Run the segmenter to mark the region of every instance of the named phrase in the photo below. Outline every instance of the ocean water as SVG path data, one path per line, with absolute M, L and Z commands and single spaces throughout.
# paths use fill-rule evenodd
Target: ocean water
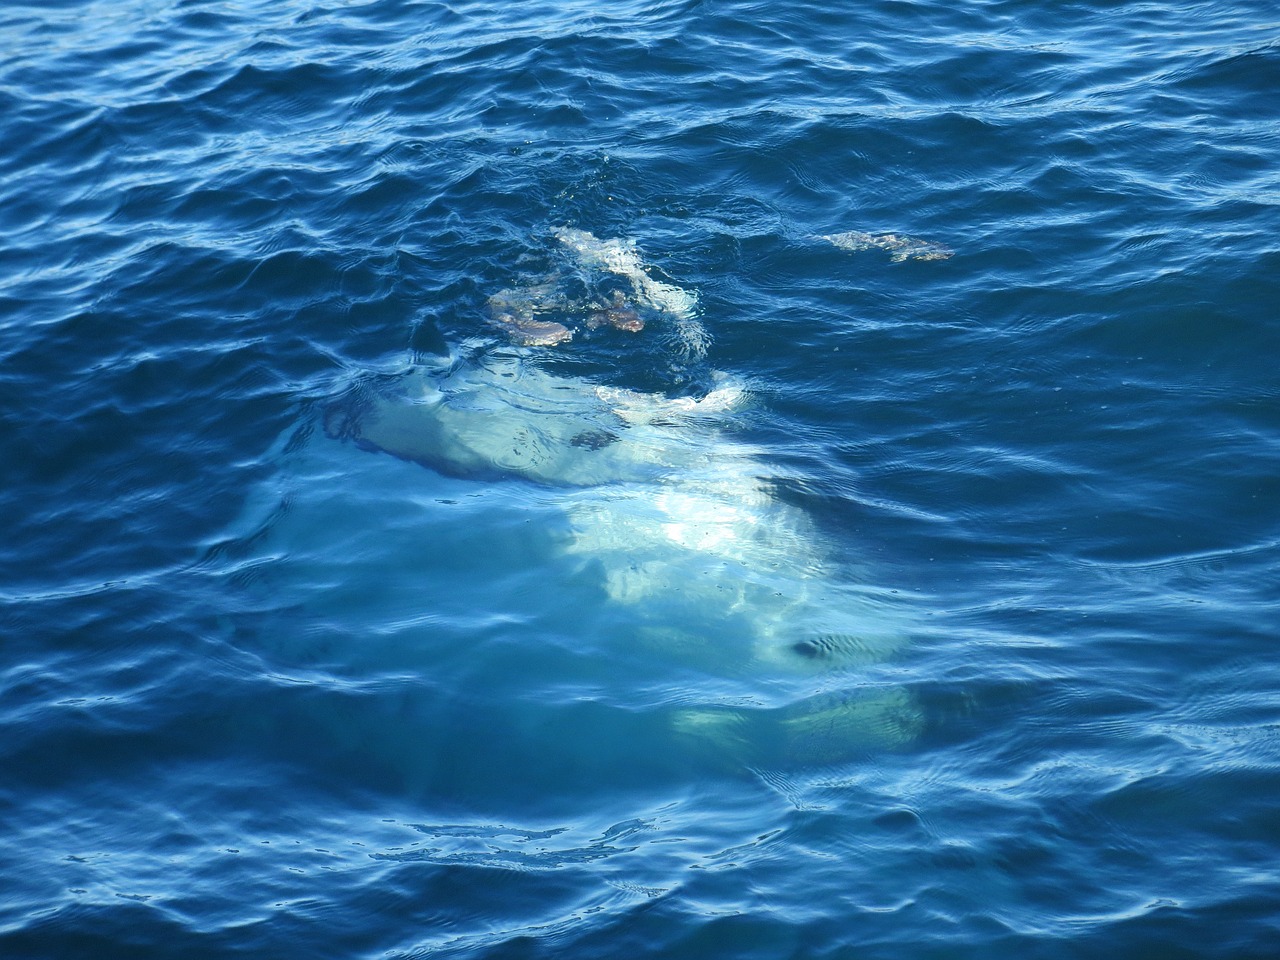
M 1280 955 L 1280 99 L 1280 20 L 1272 3 L 928 2 L 370 2 L 322 5 L 300 0 L 18 0 L 0 6 L 0 632 L 0 956 L 8 958 L 1076 958 L 1260 958 Z

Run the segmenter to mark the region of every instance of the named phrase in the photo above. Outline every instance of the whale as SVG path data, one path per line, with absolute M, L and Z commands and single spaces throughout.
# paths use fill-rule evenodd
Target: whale
M 530 342 L 527 323 L 571 325 L 583 308 L 527 314 L 502 343 L 480 339 L 460 342 L 447 355 L 425 360 L 354 405 L 336 407 L 325 420 L 329 436 L 420 465 L 440 475 L 489 484 L 524 485 L 539 503 L 552 502 L 561 517 L 545 567 L 577 582 L 589 581 L 627 637 L 650 655 L 728 678 L 750 677 L 782 692 L 777 700 L 747 704 L 736 698 L 672 709 L 669 731 L 709 755 L 739 766 L 837 761 L 871 748 L 909 744 L 924 722 L 909 692 L 888 683 L 860 684 L 858 672 L 901 655 L 911 634 L 910 613 L 889 591 L 874 585 L 824 537 L 807 511 L 779 493 L 787 478 L 750 432 L 758 392 L 728 373 L 709 371 L 704 388 L 683 396 L 637 390 L 559 371 L 553 361 L 568 337 Z M 587 232 L 565 228 L 554 236 L 583 267 L 623 278 L 627 293 L 607 306 L 626 321 L 645 315 L 663 322 L 685 357 L 702 355 L 708 343 L 692 294 L 653 276 L 632 242 L 599 240 Z M 568 304 L 553 281 L 540 280 L 535 289 L 502 291 L 499 308 L 515 303 Z
M 843 684 L 857 668 L 890 661 L 902 651 L 910 634 L 908 618 L 889 592 L 858 583 L 852 565 L 839 563 L 805 510 L 777 495 L 781 478 L 762 447 L 743 437 L 740 419 L 754 401 L 751 389 L 723 374 L 701 397 L 675 397 L 635 391 L 550 372 L 525 348 L 506 347 L 450 356 L 433 365 L 421 365 L 345 421 L 344 437 L 363 448 L 416 463 L 442 475 L 494 484 L 525 484 L 544 501 L 550 497 L 564 517 L 548 567 L 595 582 L 601 599 L 650 655 L 690 665 L 713 675 L 770 677 L 798 692 L 780 705 L 704 704 L 672 713 L 671 732 L 721 763 L 740 765 L 835 761 L 874 747 L 899 747 L 915 738 L 923 719 L 906 691 L 892 686 L 852 692 Z

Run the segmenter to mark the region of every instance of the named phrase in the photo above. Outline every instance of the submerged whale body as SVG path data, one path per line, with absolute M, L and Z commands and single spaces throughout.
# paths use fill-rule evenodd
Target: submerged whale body
M 733 420 L 747 404 L 747 390 L 724 376 L 703 397 L 669 397 L 604 386 L 582 378 L 552 375 L 527 351 L 508 348 L 412 371 L 394 390 L 372 402 L 348 426 L 356 442 L 453 476 L 531 483 L 553 494 L 566 520 L 557 548 L 557 561 L 597 581 L 604 600 L 633 626 L 633 636 L 658 655 L 731 676 L 751 674 L 801 680 L 886 660 L 902 646 L 907 632 L 903 616 L 881 595 L 855 586 L 826 553 L 807 513 L 775 496 L 773 476 L 763 450 L 738 436 Z M 820 684 L 777 709 L 704 705 L 674 712 L 673 733 L 742 764 L 840 759 L 864 748 L 904 743 L 918 732 L 919 715 L 901 688 L 832 692 Z
M 905 612 L 882 593 L 859 585 L 846 564 L 834 562 L 806 512 L 776 496 L 776 477 L 764 450 L 744 439 L 739 423 L 749 395 L 733 378 L 714 373 L 702 396 L 675 397 L 616 388 L 578 377 L 554 375 L 541 365 L 542 348 L 569 341 L 580 318 L 638 334 L 646 315 L 655 321 L 675 360 L 699 362 L 709 343 L 692 293 L 654 277 L 631 241 L 602 239 L 567 226 L 552 233 L 589 290 L 600 276 L 627 285 L 606 302 L 574 300 L 554 277 L 500 291 L 486 303 L 489 324 L 504 332 L 515 346 L 470 349 L 416 369 L 360 409 L 332 420 L 330 432 L 449 476 L 531 484 L 562 514 L 546 564 L 549 590 L 558 575 L 596 583 L 604 614 L 623 636 L 663 659 L 719 676 L 760 680 L 770 692 L 764 701 L 702 703 L 672 709 L 669 731 L 739 766 L 841 760 L 869 747 L 902 744 L 916 737 L 922 725 L 918 708 L 901 686 L 848 687 L 849 670 L 892 658 L 909 634 Z M 875 244 L 905 255 L 938 255 L 882 235 Z

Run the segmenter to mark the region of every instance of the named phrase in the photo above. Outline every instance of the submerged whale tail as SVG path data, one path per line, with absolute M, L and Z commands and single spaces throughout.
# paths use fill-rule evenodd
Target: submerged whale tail
M 756 769 L 782 769 L 833 765 L 856 760 L 870 752 L 899 749 L 916 741 L 924 727 L 923 715 L 910 693 L 899 685 L 823 693 L 781 707 L 745 709 L 731 706 L 682 709 L 672 716 L 672 731 L 677 738 L 719 765 Z

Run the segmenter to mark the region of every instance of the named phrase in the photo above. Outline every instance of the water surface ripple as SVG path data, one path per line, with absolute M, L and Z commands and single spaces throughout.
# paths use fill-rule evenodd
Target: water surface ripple
M 1280 107 L 1280 17 L 1261 0 L 1196 3 L 778 3 L 689 0 L 309 3 L 302 0 L 19 0 L 0 8 L 0 399 L 4 481 L 0 488 L 1 955 L 16 958 L 208 957 L 1265 958 L 1280 944 L 1280 669 L 1272 655 L 1280 590 Z M 595 485 L 544 483 L 482 445 L 546 425 L 580 466 L 657 451 L 645 469 Z M 493 470 L 465 471 L 456 448 L 422 450 L 384 428 L 400 410 L 494 453 Z M 515 349 L 498 315 L 555 300 L 572 342 Z M 646 329 L 629 333 L 580 303 L 617 294 Z M 444 387 L 442 406 L 404 406 L 414 375 Z M 589 426 L 567 432 L 550 399 L 565 394 Z M 614 430 L 595 388 L 631 418 Z

